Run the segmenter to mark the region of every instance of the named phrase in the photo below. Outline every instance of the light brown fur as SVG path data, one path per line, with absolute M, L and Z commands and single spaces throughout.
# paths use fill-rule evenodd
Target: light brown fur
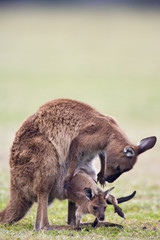
M 63 185 L 68 188 L 74 172 L 77 167 L 89 168 L 92 173 L 92 160 L 99 153 L 103 166 L 98 176 L 99 181 L 104 185 L 104 178 L 110 182 L 115 180 L 115 174 L 117 174 L 117 165 L 121 165 L 118 174 L 131 169 L 135 163 L 137 155 L 154 146 L 156 140 L 155 136 L 142 141 L 139 146 L 133 145 L 127 138 L 114 119 L 99 112 L 90 106 L 86 104 L 73 100 L 67 99 L 57 99 L 49 102 L 40 107 L 36 113 L 26 119 L 16 134 L 11 150 L 10 157 L 10 197 L 8 205 L 4 210 L 0 212 L 0 223 L 12 223 L 19 220 L 23 217 L 34 202 L 38 202 L 37 214 L 35 228 L 37 230 L 44 227 L 48 229 L 49 225 L 47 210 L 48 203 L 51 203 L 55 198 L 64 199 Z M 125 155 L 123 150 L 125 146 L 130 146 L 134 149 L 135 155 L 129 159 Z
M 77 204 L 77 209 L 75 214 L 76 218 L 76 229 L 79 230 L 80 228 L 80 221 L 83 215 L 89 213 L 95 216 L 96 218 L 95 222 L 93 224 L 94 226 L 98 224 L 99 221 L 103 221 L 105 218 L 105 212 L 107 205 L 107 200 L 113 205 L 117 213 L 117 211 L 118 211 L 123 214 L 121 208 L 117 205 L 118 203 L 116 199 L 113 195 L 110 194 L 110 192 L 113 188 L 110 189 L 104 192 L 103 191 L 96 183 L 84 170 L 80 169 L 79 170 L 72 179 L 70 185 L 70 190 L 68 194 L 67 193 L 67 198 L 68 198 Z M 89 196 L 88 198 L 87 193 Z

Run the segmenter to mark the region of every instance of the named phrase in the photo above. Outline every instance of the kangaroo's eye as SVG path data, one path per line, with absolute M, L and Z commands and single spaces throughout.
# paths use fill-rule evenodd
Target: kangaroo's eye
M 97 207 L 95 206 L 92 207 L 94 208 L 92 209 L 97 210 Z
M 124 149 L 124 154 L 128 157 L 130 158 L 131 157 L 135 156 L 135 151 L 132 147 L 126 146 Z
M 106 207 L 104 207 L 104 212 L 106 209 Z
M 119 165 L 118 165 L 116 169 L 118 171 L 122 170 L 121 169 Z

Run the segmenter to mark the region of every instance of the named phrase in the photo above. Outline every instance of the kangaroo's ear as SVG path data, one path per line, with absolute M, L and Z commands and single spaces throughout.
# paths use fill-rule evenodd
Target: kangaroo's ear
M 84 188 L 85 195 L 88 200 L 90 200 L 94 197 L 94 193 L 92 189 L 88 188 Z
M 114 188 L 115 187 L 113 187 L 109 189 L 104 192 L 103 194 L 105 198 L 109 198 L 108 197 L 110 193 Z
M 157 140 L 158 139 L 154 136 L 150 136 L 152 137 L 148 137 L 141 140 L 138 144 L 138 154 L 140 154 L 146 151 L 147 150 L 151 149 L 155 144 Z

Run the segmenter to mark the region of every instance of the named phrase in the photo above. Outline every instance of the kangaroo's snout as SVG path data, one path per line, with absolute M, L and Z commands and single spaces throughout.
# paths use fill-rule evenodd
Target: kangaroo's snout
M 105 182 L 106 181 L 110 183 L 114 182 L 122 173 L 118 173 L 111 175 L 105 178 Z
M 102 221 L 105 219 L 104 215 L 100 216 L 99 220 Z

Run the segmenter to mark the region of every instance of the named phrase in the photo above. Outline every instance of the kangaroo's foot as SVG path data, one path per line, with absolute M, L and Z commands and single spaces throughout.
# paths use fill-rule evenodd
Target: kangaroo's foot
M 102 226 L 107 227 L 117 227 L 121 229 L 123 228 L 123 226 L 119 224 L 107 222 L 100 222 L 94 226 L 94 224 L 90 222 L 84 222 L 86 223 L 81 223 L 81 225 L 79 226 L 84 227 L 82 226 L 86 227 L 85 226 L 100 227 Z
M 117 227 L 121 229 L 123 229 L 123 226 L 119 224 L 107 222 L 99 222 L 98 226 L 111 227 Z

